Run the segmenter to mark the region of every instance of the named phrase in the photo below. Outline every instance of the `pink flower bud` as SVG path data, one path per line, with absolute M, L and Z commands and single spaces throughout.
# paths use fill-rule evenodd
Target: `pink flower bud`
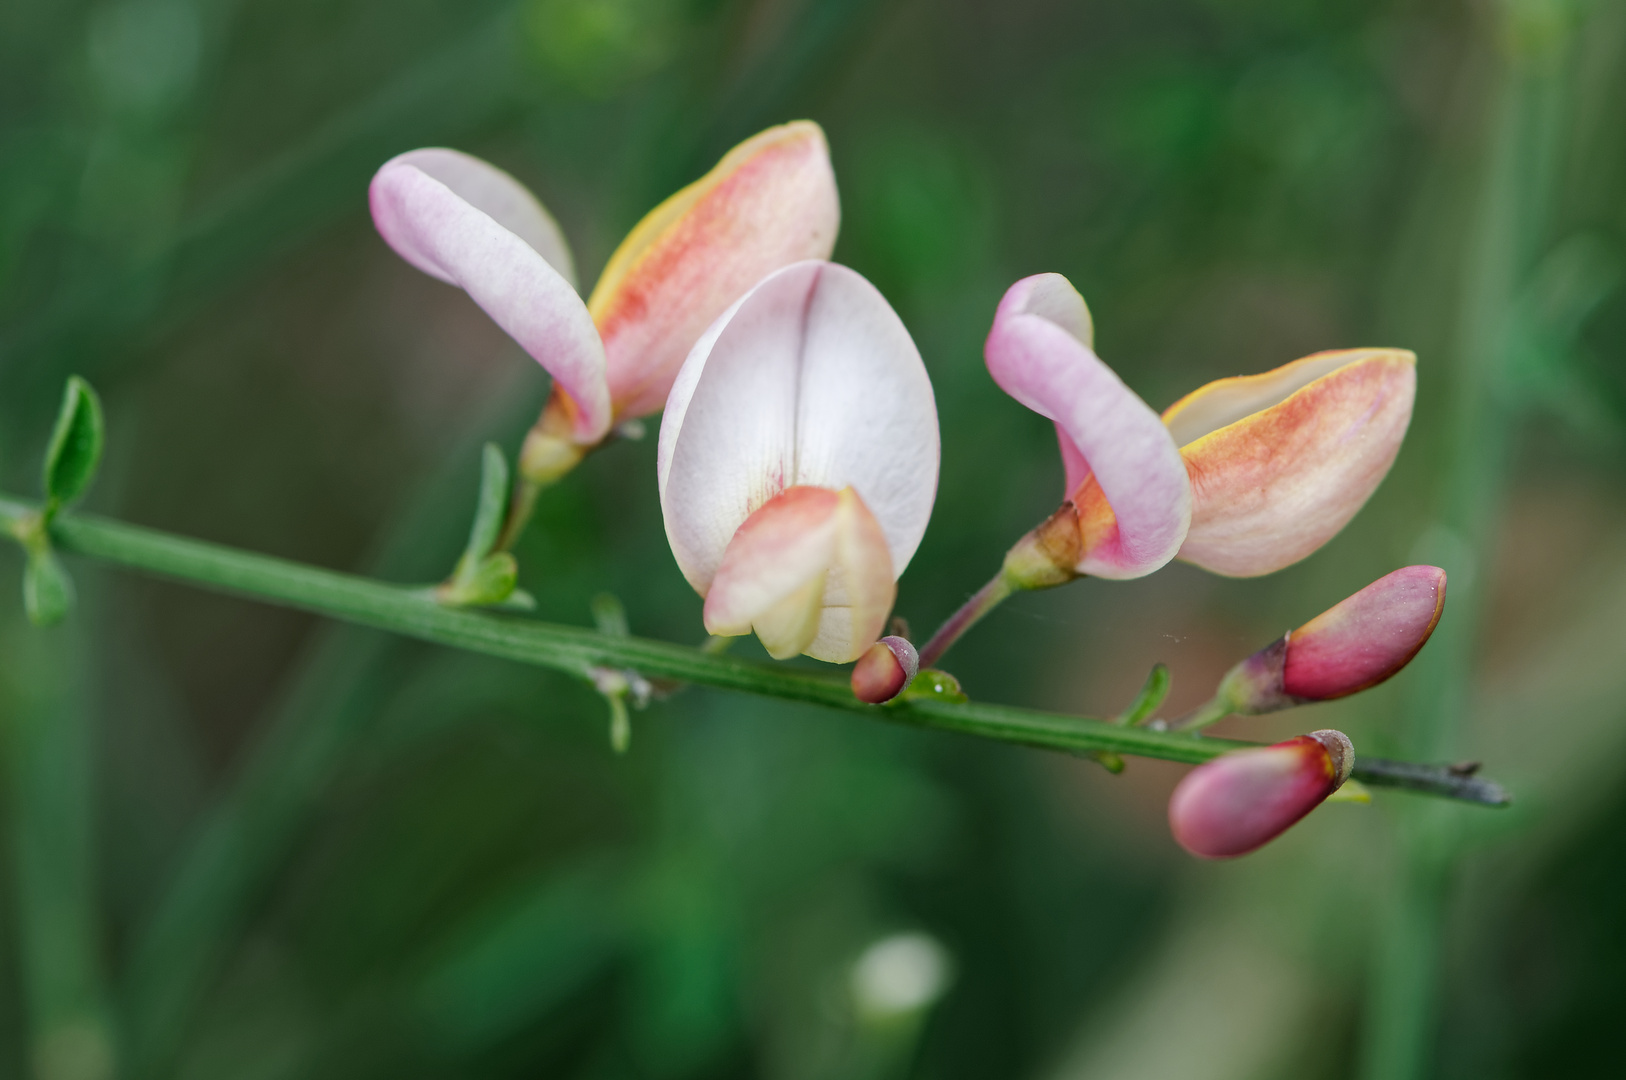
M 854 667 L 851 679 L 853 692 L 859 700 L 874 704 L 884 703 L 899 695 L 919 671 L 919 658 L 915 647 L 906 639 L 896 636 L 888 636 L 879 640 L 866 651 Z
M 1354 750 L 1348 737 L 1336 730 L 1322 730 L 1267 747 L 1230 753 L 1195 768 L 1178 785 L 1169 802 L 1170 829 L 1177 842 L 1189 852 L 1205 859 L 1234 858 L 1255 850 L 1300 820 L 1343 784 L 1354 766 Z
M 1406 666 L 1428 640 L 1443 613 L 1447 574 L 1438 567 L 1419 565 L 1393 571 L 1237 665 L 1224 679 L 1219 697 L 1233 712 L 1260 713 L 1349 695 L 1386 681 Z
M 1430 637 L 1442 614 L 1446 590 L 1446 573 L 1438 567 L 1419 565 L 1395 570 L 1289 634 L 1282 690 L 1291 696 L 1304 701 L 1326 700 L 1349 695 L 1387 680 L 1408 664 Z

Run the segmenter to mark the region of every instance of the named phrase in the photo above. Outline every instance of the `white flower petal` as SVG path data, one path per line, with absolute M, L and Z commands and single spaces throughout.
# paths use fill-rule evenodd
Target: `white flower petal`
M 920 544 L 935 495 L 939 455 L 935 404 L 923 363 L 900 320 L 876 290 L 855 271 L 812 260 L 772 273 L 719 318 L 698 342 L 675 383 L 663 421 L 658 471 L 668 536 L 681 569 L 697 590 L 705 594 L 735 530 L 758 508 L 789 486 L 854 487 L 885 535 L 894 570 L 900 573 Z

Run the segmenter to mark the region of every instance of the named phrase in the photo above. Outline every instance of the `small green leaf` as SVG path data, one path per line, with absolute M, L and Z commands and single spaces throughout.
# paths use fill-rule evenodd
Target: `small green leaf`
M 63 401 L 46 456 L 43 474 L 44 490 L 48 501 L 53 507 L 70 503 L 79 498 L 93 479 L 103 450 L 104 430 L 102 410 L 95 391 L 82 379 L 74 375 L 68 380 Z
M 71 580 L 52 550 L 47 547 L 31 551 L 25 567 L 23 583 L 24 604 L 29 620 L 38 626 L 48 626 L 60 622 L 72 607 L 73 591 Z
M 487 443 L 483 449 L 481 482 L 476 511 L 464 558 L 471 567 L 480 563 L 492 550 L 499 536 L 507 511 L 510 487 L 509 468 L 501 449 L 493 443 Z
M 922 669 L 905 689 L 894 701 L 938 701 L 952 703 L 964 703 L 969 700 L 955 677 L 948 673 L 937 669 Z
M 1136 726 L 1147 720 L 1166 698 L 1172 686 L 1172 679 L 1167 665 L 1160 662 L 1153 666 L 1143 687 L 1131 705 L 1115 719 L 1119 725 Z M 1122 765 L 1120 760 L 1119 769 L 1111 771 L 1121 771 Z

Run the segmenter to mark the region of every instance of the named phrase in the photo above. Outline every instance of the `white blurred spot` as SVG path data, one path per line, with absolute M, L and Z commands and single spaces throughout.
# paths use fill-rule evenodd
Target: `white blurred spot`
M 935 939 L 925 933 L 903 933 L 881 939 L 870 945 L 854 964 L 852 972 L 852 992 L 860 1014 L 879 1019 L 915 1013 L 935 1003 L 947 989 L 951 979 L 951 960 L 945 948 Z

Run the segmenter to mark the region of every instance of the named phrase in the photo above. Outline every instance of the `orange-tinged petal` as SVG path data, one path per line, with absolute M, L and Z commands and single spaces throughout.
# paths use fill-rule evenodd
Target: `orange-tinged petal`
M 1193 492 L 1192 523 L 1179 557 L 1212 571 L 1231 576 L 1253 576 L 1273 572 L 1306 557 L 1334 536 L 1366 502 L 1391 467 L 1409 423 L 1415 392 L 1415 355 L 1406 350 L 1359 349 L 1317 354 L 1261 375 L 1220 380 L 1184 397 L 1163 415 L 1186 461 Z
M 728 546 L 707 595 L 703 618 L 708 631 L 723 637 L 756 632 L 771 656 L 781 659 L 803 653 L 838 664 L 856 659 L 878 638 L 896 595 L 891 559 L 881 528 L 855 491 L 799 486 L 786 489 L 763 505 L 740 526 Z
M 817 123 L 800 121 L 768 129 L 731 150 L 710 173 L 660 204 L 635 227 L 610 259 L 587 304 L 606 348 L 611 397 L 617 417 L 641 416 L 661 409 L 685 357 L 706 328 L 739 297 L 773 270 L 802 260 L 828 258 L 839 227 L 839 203 L 825 138 Z

